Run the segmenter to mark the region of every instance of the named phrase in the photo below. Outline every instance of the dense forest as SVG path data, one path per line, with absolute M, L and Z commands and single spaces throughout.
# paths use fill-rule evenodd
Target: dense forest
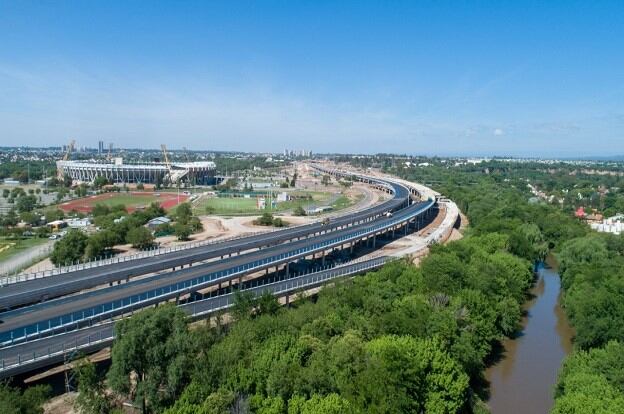
M 500 168 L 498 174 L 490 165 L 479 168 L 469 167 L 462 169 L 427 169 L 427 177 L 434 177 L 442 183 L 438 189 L 451 196 L 472 219 L 473 235 L 484 231 L 504 231 L 505 222 L 523 220 L 522 211 L 528 212 L 533 211 L 535 224 L 540 228 L 558 262 L 562 281 L 564 309 L 576 331 L 573 353 L 564 362 L 555 393 L 556 400 L 553 414 L 611 413 L 624 413 L 624 236 L 593 232 L 570 215 L 564 208 L 546 204 L 529 205 L 525 202 L 529 195 L 521 177 L 530 177 L 534 168 L 530 165 L 522 172 L 521 164 L 513 163 L 514 177 L 509 176 L 507 168 Z M 498 204 L 489 198 L 508 198 L 503 213 L 492 210 Z M 403 174 L 415 180 L 424 178 L 419 173 Z M 506 219 L 499 220 L 495 217 L 502 213 Z M 614 177 L 608 175 L 607 180 L 612 181 Z

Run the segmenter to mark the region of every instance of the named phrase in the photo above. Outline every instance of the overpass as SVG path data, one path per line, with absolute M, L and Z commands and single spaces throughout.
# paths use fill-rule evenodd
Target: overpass
M 410 202 L 408 189 L 403 185 L 375 179 L 366 181 L 389 193 L 393 194 L 393 198 L 381 204 L 368 209 L 331 220 L 327 225 L 319 222 L 278 231 L 258 234 L 254 236 L 200 246 L 155 256 L 147 257 L 126 262 L 108 263 L 98 266 L 86 265 L 74 271 L 28 278 L 22 282 L 18 277 L 16 281 L 0 288 L 0 310 L 38 302 L 111 283 L 130 280 L 130 278 L 178 267 L 188 266 L 198 262 L 238 254 L 242 252 L 316 236 L 374 220 L 389 211 L 394 211 L 406 205 Z
M 396 213 L 386 216 L 389 204 L 336 219 L 329 225 L 314 224 L 264 235 L 260 240 L 255 237 L 233 241 L 234 245 L 218 246 L 202 250 L 189 249 L 182 254 L 160 257 L 155 260 L 138 260 L 118 270 L 111 265 L 85 269 L 59 277 L 54 276 L 14 284 L 0 288 L 0 298 L 8 304 L 13 296 L 2 291 L 18 287 L 15 303 L 23 304 L 35 301 L 45 289 L 55 289 L 52 294 L 60 296 L 120 279 L 129 273 L 150 272 L 141 267 L 166 269 L 180 265 L 180 269 L 131 281 L 126 283 L 77 294 L 16 309 L 0 314 L 0 377 L 27 371 L 57 361 L 50 355 L 59 353 L 57 347 L 62 343 L 62 354 L 84 345 L 85 337 L 89 348 L 106 346 L 112 339 L 112 328 L 115 318 L 126 316 L 144 307 L 173 300 L 178 303 L 180 297 L 211 288 L 219 295 L 223 293 L 222 286 L 227 282 L 230 293 L 233 284 L 242 290 L 247 287 L 243 277 L 283 266 L 284 283 L 292 288 L 310 287 L 315 283 L 325 283 L 328 279 L 308 277 L 306 282 L 295 282 L 295 278 L 304 278 L 290 273 L 290 263 L 320 254 L 324 263 L 325 254 L 336 249 L 352 249 L 356 243 L 368 243 L 375 249 L 377 237 L 382 234 L 408 233 L 411 226 L 419 227 L 435 206 L 435 199 L 412 204 L 409 195 L 417 196 L 418 192 L 408 186 L 387 180 L 358 175 L 357 179 L 387 188 L 394 195 L 392 207 Z M 215 309 L 205 304 L 218 302 L 211 298 L 180 305 L 195 317 L 205 316 Z M 341 270 L 343 276 L 363 271 L 362 265 L 352 265 Z M 213 262 L 202 263 L 206 256 L 219 259 Z M 182 268 L 181 261 L 192 266 Z M 73 347 L 65 346 L 72 341 L 76 342 Z M 34 283 L 45 285 L 33 288 Z M 112 280 L 106 270 L 114 275 Z M 285 292 L 278 289 L 271 292 Z M 330 171 L 336 175 L 340 172 Z

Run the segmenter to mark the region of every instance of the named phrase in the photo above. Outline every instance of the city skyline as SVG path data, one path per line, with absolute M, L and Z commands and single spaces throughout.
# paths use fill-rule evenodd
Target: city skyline
M 385 152 L 434 155 L 498 155 L 546 157 L 576 157 L 624 154 L 624 92 L 622 72 L 624 38 L 623 5 L 614 1 L 588 5 L 578 2 L 518 5 L 433 3 L 380 5 L 376 3 L 307 4 L 249 3 L 150 3 L 94 2 L 89 9 L 70 2 L 57 4 L 7 3 L 0 6 L 0 34 L 4 38 L 0 54 L 0 145 L 63 145 L 71 138 L 96 149 L 100 140 L 118 147 L 157 147 L 163 142 L 190 149 L 281 152 L 285 148 L 308 148 L 314 152 L 369 153 Z

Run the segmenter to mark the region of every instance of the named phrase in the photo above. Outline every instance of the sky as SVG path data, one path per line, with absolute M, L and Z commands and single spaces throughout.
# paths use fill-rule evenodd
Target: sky
M 624 154 L 624 1 L 522 1 L 248 1 L 18 1 L 0 0 L 0 145 L 59 146 L 75 139 L 79 145 L 95 147 L 100 139 L 117 147 L 186 148 L 197 150 L 280 151 L 286 148 L 326 152 L 563 157 Z

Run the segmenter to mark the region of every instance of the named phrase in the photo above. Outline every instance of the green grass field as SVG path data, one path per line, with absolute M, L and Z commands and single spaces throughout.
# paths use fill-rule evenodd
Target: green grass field
M 209 206 L 212 210 L 211 214 L 224 215 L 255 215 L 261 212 L 257 207 L 256 198 L 213 197 L 205 197 L 193 206 L 196 214 L 201 215 L 207 214 L 207 209 Z M 275 208 L 266 211 L 280 212 L 292 210 L 299 206 L 306 208 L 311 205 L 321 205 L 335 195 L 327 192 L 294 191 L 290 193 L 293 195 L 311 195 L 313 200 L 295 200 L 278 203 Z M 354 201 L 345 196 L 341 195 L 333 202 L 334 210 L 345 208 L 353 204 Z
M 43 244 L 49 240 L 46 238 L 27 238 L 25 239 L 0 239 L 0 262 L 4 261 L 17 254 L 29 248 Z
M 152 195 L 143 195 L 121 194 L 117 194 L 112 197 L 104 199 L 99 200 L 94 204 L 101 204 L 110 207 L 115 205 L 122 204 L 128 207 L 148 206 L 150 203 L 154 202 L 159 201 L 159 197 Z

